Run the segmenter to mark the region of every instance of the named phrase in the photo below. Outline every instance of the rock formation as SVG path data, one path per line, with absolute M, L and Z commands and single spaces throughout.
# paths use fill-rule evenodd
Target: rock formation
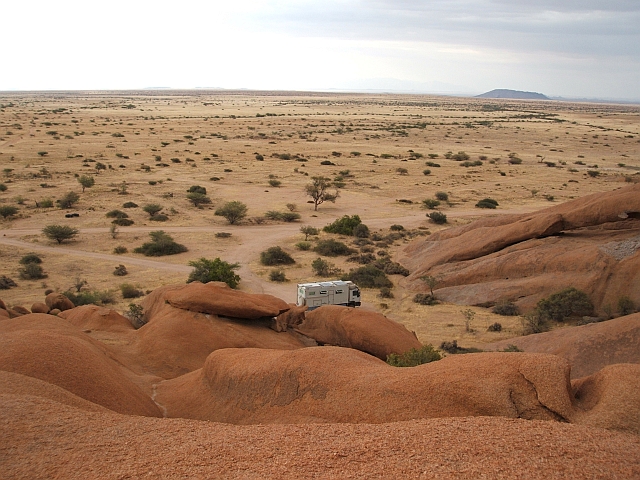
M 594 194 L 530 214 L 488 217 L 460 227 L 454 227 L 414 241 L 405 248 L 399 261 L 413 272 L 406 280 L 407 286 L 421 292 L 428 289 L 420 277 L 430 275 L 439 279 L 435 296 L 447 302 L 470 305 L 490 305 L 503 301 L 513 301 L 525 311 L 534 307 L 538 300 L 566 287 L 573 286 L 587 293 L 599 311 L 606 305 L 615 305 L 619 297 L 627 295 L 640 304 L 640 185 L 633 185 L 610 192 Z

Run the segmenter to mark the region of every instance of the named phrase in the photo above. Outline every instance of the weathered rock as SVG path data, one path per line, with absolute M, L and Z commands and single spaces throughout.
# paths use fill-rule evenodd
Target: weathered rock
M 115 311 L 110 309 L 93 305 L 84 305 L 62 312 L 59 316 L 65 319 L 74 325 L 82 329 L 116 332 L 135 330 L 129 320 Z
M 524 311 L 531 310 L 540 299 L 571 285 L 586 292 L 600 313 L 605 305 L 615 305 L 620 296 L 627 295 L 640 304 L 640 185 L 633 185 L 611 192 L 594 194 L 534 213 L 522 215 L 507 215 L 485 218 L 464 226 L 451 228 L 413 242 L 405 248 L 399 261 L 413 272 L 404 282 L 408 287 L 418 291 L 428 291 L 420 276 L 429 275 L 439 279 L 435 296 L 447 302 L 470 305 L 489 305 L 504 301 L 514 301 Z
M 39 302 L 35 302 L 31 307 L 31 313 L 45 313 L 43 314 L 49 313 L 49 308 L 45 303 Z
M 6 304 L 4 303 L 2 299 L 0 299 L 0 309 L 5 310 L 7 310 Z
M 21 315 L 26 315 L 31 313 L 32 312 L 28 309 L 22 306 L 18 305 L 11 307 L 10 312 L 13 312 L 14 314 Z
M 68 298 L 61 294 L 56 292 L 52 292 L 46 296 L 45 301 L 46 304 L 51 310 L 56 309 L 63 311 L 71 309 L 75 307 L 75 306 Z
M 101 343 L 94 340 L 62 319 L 43 314 L 29 314 L 17 319 L 0 322 L 0 370 L 26 375 L 60 387 L 84 399 L 120 413 L 132 415 L 160 416 L 160 411 L 151 399 L 127 376 L 134 376 L 117 361 Z
M 51 315 L 56 316 L 61 313 L 61 310 L 60 310 L 56 308 L 54 309 L 53 309 L 48 312 L 50 316 Z
M 10 315 L 8 311 L 4 309 L 0 309 L 0 318 L 10 318 Z
M 298 306 L 295 304 L 289 304 L 290 309 L 275 317 L 271 323 L 271 328 L 277 332 L 283 332 L 290 328 L 297 326 L 304 321 L 305 313 L 309 307 L 305 306 Z
M 163 297 L 169 304 L 176 308 L 202 313 L 245 319 L 257 319 L 265 317 L 274 317 L 289 309 L 289 305 L 282 300 L 272 296 L 263 294 L 251 294 L 232 289 L 222 282 L 212 282 L 205 284 L 198 282 L 193 282 L 186 285 L 178 286 L 162 287 L 149 294 L 153 302 L 158 295 Z
M 147 324 L 136 331 L 137 342 L 136 346 L 139 363 L 148 371 L 163 378 L 173 378 L 202 367 L 208 355 L 217 349 L 232 348 L 259 348 L 288 350 L 306 346 L 290 332 L 277 333 L 269 328 L 270 319 L 260 320 L 247 320 L 227 318 L 176 308 L 164 302 L 164 296 L 155 291 L 143 300 Z
M 559 328 L 548 332 L 513 338 L 484 346 L 484 350 L 502 350 L 511 344 L 515 345 L 525 352 L 554 354 L 567 359 L 572 369 L 572 378 L 579 378 L 594 374 L 610 364 L 632 363 L 640 364 L 640 313 L 602 322 L 574 327 Z
M 313 339 L 322 344 L 353 348 L 371 354 L 385 361 L 390 353 L 401 354 L 413 348 L 418 349 L 422 347 L 414 333 L 410 332 L 402 325 L 377 312 L 334 305 L 327 305 L 306 313 L 304 321 L 293 328 L 295 330 Z

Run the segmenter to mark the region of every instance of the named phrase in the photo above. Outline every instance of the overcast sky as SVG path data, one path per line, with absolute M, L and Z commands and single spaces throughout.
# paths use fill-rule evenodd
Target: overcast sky
M 337 89 L 477 94 L 496 88 L 535 91 L 554 96 L 640 100 L 640 0 L 435 0 L 431 1 L 409 0 L 263 0 L 192 1 L 89 0 L 5 1 L 1 7 L 0 90 L 111 89 L 222 87 L 226 88 L 318 90 Z

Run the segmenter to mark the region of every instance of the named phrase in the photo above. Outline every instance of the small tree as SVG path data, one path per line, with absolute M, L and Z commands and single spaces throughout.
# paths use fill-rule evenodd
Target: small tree
M 316 275 L 323 277 L 338 275 L 342 273 L 335 265 L 321 258 L 316 258 L 311 264 L 312 269 Z
M 76 192 L 70 191 L 61 198 L 57 202 L 61 208 L 66 209 L 70 208 L 79 201 L 80 197 Z
M 438 283 L 439 283 L 439 279 L 436 277 L 428 275 L 426 275 L 419 278 L 424 281 L 430 289 L 430 295 L 435 298 L 433 290 Z
M 211 199 L 205 194 L 198 192 L 192 192 L 187 194 L 187 198 L 195 207 L 199 207 L 204 204 L 209 204 L 211 203 Z
M 71 239 L 78 235 L 79 232 L 78 229 L 65 225 L 49 225 L 44 227 L 42 231 L 45 236 L 51 240 L 56 240 L 60 244 L 65 240 Z
M 161 211 L 163 208 L 161 205 L 157 204 L 148 204 L 143 207 L 143 211 L 144 211 L 150 215 L 150 217 L 152 217 Z
M 0 214 L 3 218 L 7 218 L 16 215 L 19 211 L 17 207 L 8 205 L 2 205 L 4 206 L 0 206 Z
M 307 241 L 309 236 L 317 236 L 319 233 L 319 229 L 316 228 L 308 225 L 304 226 L 302 226 L 299 231 L 305 235 L 305 241 Z
M 241 278 L 233 272 L 240 267 L 238 263 L 233 264 L 223 261 L 219 258 L 212 260 L 207 259 L 203 257 L 198 260 L 190 261 L 189 265 L 194 267 L 188 278 L 187 283 L 198 281 L 202 283 L 207 283 L 213 281 L 220 281 L 225 283 L 232 288 L 236 288 Z
M 314 176 L 312 179 L 312 183 L 305 186 L 305 190 L 308 196 L 312 198 L 314 205 L 314 210 L 317 211 L 318 206 L 326 201 L 335 202 L 339 195 L 338 189 L 333 193 L 327 192 L 332 183 L 329 178 L 321 176 Z
M 465 328 L 466 332 L 472 332 L 471 325 L 471 323 L 475 316 L 475 312 L 474 311 L 470 309 L 465 309 L 467 310 L 461 310 L 461 312 L 465 318 Z
M 229 224 L 235 224 L 247 216 L 247 206 L 243 203 L 239 201 L 230 201 L 223 206 L 219 208 L 215 211 L 215 215 L 225 217 Z
M 81 176 L 77 178 L 78 181 L 82 187 L 82 191 L 84 194 L 85 188 L 90 188 L 94 186 L 95 184 L 95 180 L 93 176 L 85 175 Z

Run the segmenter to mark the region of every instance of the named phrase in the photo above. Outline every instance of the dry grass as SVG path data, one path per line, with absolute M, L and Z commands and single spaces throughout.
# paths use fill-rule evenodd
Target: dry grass
M 145 290 L 186 281 L 186 262 L 203 256 L 241 263 L 242 289 L 275 294 L 294 302 L 294 282 L 313 280 L 310 264 L 317 254 L 297 251 L 293 245 L 305 237 L 297 231 L 303 223 L 321 227 L 341 216 L 357 214 L 375 231 L 397 223 L 409 228 L 441 229 L 428 222 L 420 202 L 438 191 L 448 192 L 451 204 L 441 207 L 451 224 L 465 223 L 480 215 L 534 210 L 559 202 L 595 192 L 611 190 L 623 185 L 626 177 L 638 179 L 640 146 L 640 109 L 634 106 L 477 100 L 446 97 L 243 93 L 195 92 L 135 92 L 124 94 L 4 94 L 0 96 L 0 180 L 9 188 L 0 194 L 0 205 L 16 205 L 19 196 L 25 200 L 16 219 L 0 221 L 6 239 L 21 240 L 29 245 L 0 245 L 0 273 L 15 278 L 20 287 L 0 293 L 5 303 L 27 305 L 42 300 L 44 289 L 67 290 L 76 277 L 87 278 L 91 289 L 114 289 L 125 281 Z M 422 341 L 434 343 L 454 339 L 471 346 L 520 334 L 519 320 L 497 317 L 478 307 L 476 333 L 466 334 L 460 306 L 445 305 L 425 307 L 411 303 L 413 293 L 394 288 L 395 300 L 380 300 L 374 291 L 364 293 L 364 302 L 415 330 Z M 17 281 L 19 257 L 42 246 L 56 247 L 38 233 L 45 224 L 70 224 L 83 230 L 78 239 L 61 246 L 72 250 L 110 254 L 115 246 L 124 245 L 131 251 L 148 239 L 148 231 L 163 229 L 190 248 L 188 253 L 152 259 L 174 265 L 175 271 L 130 263 L 143 257 L 130 253 L 111 259 L 90 259 L 61 251 L 43 252 L 44 268 L 50 277 L 40 281 Z M 212 215 L 216 207 L 231 199 L 246 202 L 251 218 L 271 210 L 286 211 L 286 203 L 294 203 L 302 217 L 300 223 L 227 226 L 223 218 Z M 303 190 L 312 175 L 334 177 L 348 169 L 337 204 L 323 203 L 315 213 Z M 291 252 L 298 264 L 284 268 L 290 282 L 279 286 L 268 281 L 269 269 L 258 265 L 259 252 L 277 244 Z M 74 209 L 81 217 L 65 220 L 63 210 L 37 208 L 35 202 L 47 197 L 55 200 L 72 189 L 82 197 Z M 110 238 L 105 213 L 116 208 L 126 211 L 136 224 L 121 228 L 117 239 Z M 122 209 L 123 202 L 161 204 L 170 221 L 153 223 L 141 209 Z M 213 203 L 198 210 L 185 197 L 191 185 L 204 185 Z M 465 168 L 443 156 L 447 152 L 465 151 L 473 161 L 486 156 L 482 166 Z M 473 206 L 485 196 L 499 201 L 498 211 L 483 211 Z M 74 175 L 93 174 L 97 183 L 83 193 Z M 126 277 L 113 277 L 112 270 L 122 262 L 131 273 Z M 504 325 L 503 333 L 486 333 L 486 327 L 497 320 Z M 508 154 L 515 152 L 523 163 L 519 165 L 508 164 Z M 339 259 L 330 260 L 345 270 L 354 266 Z M 282 182 L 280 187 L 269 187 L 270 174 Z M 274 154 L 288 154 L 303 161 L 278 159 Z M 594 164 L 601 173 L 596 179 L 587 174 Z M 232 232 L 229 239 L 217 238 L 215 232 Z M 128 195 L 117 194 L 123 182 L 127 184 Z M 442 165 L 438 168 L 424 165 L 428 160 Z M 390 251 L 400 249 L 405 241 L 399 241 Z M 408 175 L 398 174 L 397 168 L 407 168 Z M 116 307 L 122 310 L 129 301 L 120 301 Z M 108 169 L 95 171 L 99 161 Z M 327 159 L 336 165 L 321 165 Z M 543 161 L 556 163 L 550 168 Z

